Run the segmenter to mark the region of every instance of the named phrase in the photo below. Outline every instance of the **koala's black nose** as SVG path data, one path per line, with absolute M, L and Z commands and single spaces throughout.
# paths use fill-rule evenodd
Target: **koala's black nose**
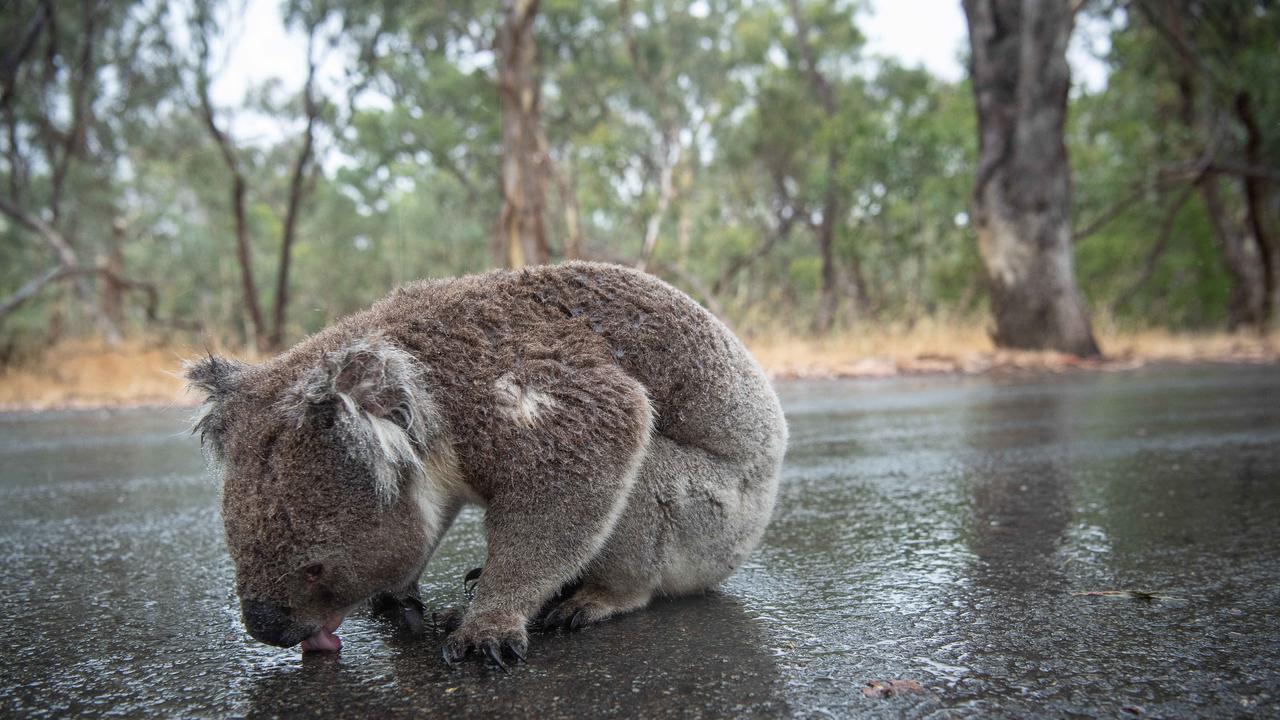
M 288 608 L 268 602 L 246 599 L 242 603 L 242 613 L 245 626 L 251 636 L 264 643 L 281 647 L 291 647 L 302 640 Z

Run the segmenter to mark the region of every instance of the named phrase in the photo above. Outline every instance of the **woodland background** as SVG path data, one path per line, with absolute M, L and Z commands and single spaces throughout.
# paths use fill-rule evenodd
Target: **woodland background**
M 0 366 L 22 364 L 73 339 L 278 350 L 410 280 L 582 257 L 640 266 L 684 289 L 745 336 L 834 337 L 885 328 L 980 327 L 1001 347 L 1054 349 L 1081 356 L 1108 351 L 1092 328 L 1267 334 L 1275 322 L 1280 199 L 1280 8 L 1259 0 L 965 0 L 971 75 L 958 83 L 865 54 L 861 4 L 842 0 L 589 0 L 301 1 L 285 2 L 286 21 L 309 39 L 310 73 L 297 95 L 270 83 L 252 88 L 237 106 L 218 105 L 209 94 L 244 6 L 233 2 L 8 0 L 0 21 Z M 1095 91 L 1071 83 L 1063 53 L 1071 33 L 1098 33 L 1107 82 Z M 250 137 L 230 131 L 233 117 L 276 128 Z

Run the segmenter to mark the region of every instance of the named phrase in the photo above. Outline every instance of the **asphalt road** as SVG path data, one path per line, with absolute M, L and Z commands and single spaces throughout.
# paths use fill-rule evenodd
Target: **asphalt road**
M 451 670 L 440 662 L 440 638 L 429 630 L 414 636 L 359 615 L 344 623 L 341 655 L 308 656 L 255 644 L 239 624 L 212 482 L 178 411 L 0 414 L 0 715 L 503 717 L 1194 716 L 1280 716 L 1280 368 L 1221 366 L 1025 378 L 935 378 L 786 384 L 780 389 L 791 421 L 792 441 L 774 521 L 759 552 L 716 594 L 671 601 L 574 635 L 534 636 L 527 664 L 505 673 L 474 664 Z M 421 583 L 428 607 L 465 603 L 461 579 L 484 555 L 478 512 L 469 511 L 451 533 Z M 894 697 L 867 697 L 866 682 L 913 681 Z

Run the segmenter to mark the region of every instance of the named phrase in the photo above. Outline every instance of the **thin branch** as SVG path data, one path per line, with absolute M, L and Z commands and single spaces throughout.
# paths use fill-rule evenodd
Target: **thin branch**
M 105 267 L 71 267 L 57 266 L 30 280 L 0 302 L 0 322 L 46 286 L 52 283 L 64 280 L 88 276 L 100 276 L 127 289 L 143 292 L 146 296 L 145 313 L 148 321 L 154 322 L 158 319 L 157 315 L 159 300 L 158 291 L 154 284 L 125 277 Z
M 63 267 L 59 265 L 52 268 L 43 274 L 32 279 L 25 283 L 18 289 L 0 302 L 0 321 L 33 296 L 46 285 L 57 280 L 64 271 Z
M 796 25 L 797 45 L 805 65 L 805 72 L 828 117 L 836 115 L 836 104 L 834 91 L 825 77 L 818 68 L 816 56 L 809 42 L 808 33 L 808 26 L 798 0 L 790 0 L 790 8 L 793 20 Z
M 1280 171 L 1269 167 L 1229 162 L 1216 162 L 1207 166 L 1207 171 L 1212 173 L 1233 175 L 1243 178 L 1249 178 L 1276 182 L 1280 182 Z
M 12 101 L 16 86 L 16 80 L 21 66 L 27 59 L 49 20 L 50 9 L 48 3 L 41 3 L 29 20 L 21 40 L 0 58 L 0 106 L 8 107 Z
M 1072 242 L 1077 243 L 1094 234 L 1113 221 L 1127 213 L 1131 208 L 1152 192 L 1160 192 L 1180 183 L 1190 181 L 1192 185 L 1197 184 L 1209 171 L 1211 166 L 1200 161 L 1198 168 L 1178 169 L 1164 173 L 1153 183 L 1141 183 L 1134 189 L 1101 213 L 1085 226 L 1073 233 Z
M 659 237 L 662 222 L 672 201 L 677 195 L 674 179 L 675 169 L 681 160 L 683 148 L 675 134 L 674 128 L 669 126 L 663 133 L 662 148 L 662 163 L 659 173 L 658 204 L 654 211 L 647 220 L 640 256 L 635 268 L 644 271 L 651 260 Z
M 1215 171 L 1215 165 L 1212 161 L 1217 152 L 1220 137 L 1215 134 L 1205 148 L 1200 157 L 1190 163 L 1166 166 L 1160 170 L 1154 183 L 1143 183 L 1100 214 L 1095 219 L 1073 234 L 1072 242 L 1077 243 L 1098 231 L 1103 227 L 1124 214 L 1151 191 L 1160 192 L 1182 182 L 1190 181 L 1193 186 L 1203 181 L 1206 175 Z
M 766 241 L 749 253 L 737 256 L 729 262 L 712 286 L 712 293 L 718 297 L 739 272 L 768 256 L 776 246 L 789 237 L 792 228 L 798 221 L 807 224 L 804 210 L 797 201 L 790 197 L 782 175 L 774 172 L 774 181 L 778 195 L 783 201 L 776 211 L 777 224 Z
M 0 197 L 0 212 L 7 216 L 16 223 L 35 233 L 53 249 L 64 267 L 74 267 L 79 263 L 70 242 L 55 228 L 41 219 L 24 211 L 7 199 Z

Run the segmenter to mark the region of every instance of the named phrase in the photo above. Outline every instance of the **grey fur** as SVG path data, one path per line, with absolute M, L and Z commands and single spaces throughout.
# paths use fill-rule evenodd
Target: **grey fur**
M 250 605 L 289 609 L 270 642 L 294 643 L 378 593 L 408 594 L 462 504 L 472 502 L 486 506 L 487 558 L 472 601 L 446 643 L 446 658 L 503 648 L 522 657 L 528 623 L 561 588 L 576 580 L 579 589 L 550 613 L 551 621 L 596 622 L 646 605 L 654 595 L 699 592 L 725 579 L 757 544 L 771 515 L 787 433 L 779 403 L 760 367 L 726 327 L 677 289 L 643 273 L 605 264 L 568 264 L 413 284 L 262 365 L 245 367 L 210 357 L 188 366 L 188 378 L 210 395 L 200 429 L 224 473 L 223 516 L 248 624 Z

